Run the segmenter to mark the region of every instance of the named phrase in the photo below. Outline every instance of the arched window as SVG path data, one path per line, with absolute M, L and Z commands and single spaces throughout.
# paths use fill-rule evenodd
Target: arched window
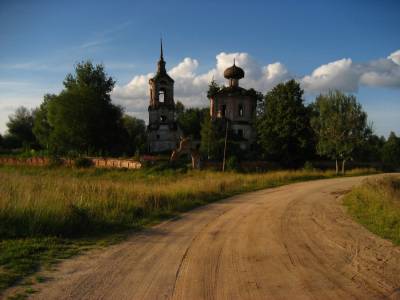
M 226 105 L 222 105 L 221 110 L 221 114 L 223 118 L 226 114 Z
M 167 117 L 165 115 L 161 115 L 160 117 L 160 121 L 162 122 L 166 122 L 167 121 Z
M 165 93 L 166 95 L 165 89 L 161 88 L 163 89 L 160 89 L 159 94 L 159 102 L 162 102 L 162 104 L 165 100 Z
M 239 117 L 243 117 L 244 115 L 244 111 L 243 106 L 244 105 L 240 104 L 239 103 L 238 110 Z

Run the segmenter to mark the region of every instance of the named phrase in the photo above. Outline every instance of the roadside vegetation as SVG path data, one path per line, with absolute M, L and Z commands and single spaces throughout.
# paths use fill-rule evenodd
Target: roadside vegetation
M 141 228 L 195 207 L 239 193 L 301 181 L 334 177 L 335 173 L 331 171 L 322 172 L 313 170 L 283 171 L 247 174 L 232 172 L 223 173 L 211 171 L 193 171 L 152 168 L 134 171 L 121 170 L 79 169 L 60 167 L 52 168 L 19 166 L 0 166 L 0 270 L 0 292 L 43 266 L 49 266 L 59 259 L 68 257 L 88 248 L 101 244 L 107 244 L 121 237 L 121 233 Z M 355 170 L 347 172 L 349 176 L 374 172 L 372 170 Z
M 400 245 L 400 177 L 392 176 L 388 176 L 378 179 L 368 179 L 360 186 L 356 187 L 348 194 L 344 197 L 344 203 L 351 215 L 360 223 L 372 232 L 386 239 L 392 240 L 395 244 Z
M 269 91 L 260 92 L 250 89 L 245 93 L 258 100 L 254 119 L 255 141 L 248 150 L 240 148 L 241 135 L 230 127 L 227 119 L 212 120 L 207 108 L 187 108 L 178 100 L 175 107 L 176 121 L 184 135 L 200 142 L 199 149 L 202 160 L 216 165 L 226 158 L 227 170 L 239 170 L 242 162 L 253 162 L 259 171 L 259 162 L 269 163 L 274 168 L 295 169 L 299 171 L 277 171 L 265 173 L 248 173 L 204 171 L 188 171 L 185 167 L 171 165 L 146 155 L 146 126 L 144 121 L 125 114 L 124 108 L 112 102 L 111 93 L 117 82 L 106 73 L 103 65 L 94 65 L 88 60 L 75 65 L 75 71 L 65 77 L 63 90 L 57 94 L 45 94 L 40 106 L 31 110 L 21 107 L 9 116 L 6 133 L 0 136 L 0 156 L 25 158 L 34 156 L 50 158 L 50 167 L 0 166 L 0 292 L 46 265 L 51 265 L 59 259 L 74 255 L 85 249 L 112 242 L 122 234 L 159 221 L 195 207 L 239 193 L 301 181 L 333 177 L 339 174 L 339 162 L 344 176 L 346 165 L 372 166 L 384 170 L 397 170 L 400 166 L 400 138 L 392 132 L 388 139 L 375 135 L 361 106 L 354 96 L 335 91 L 318 96 L 313 103 L 306 104 L 300 84 L 293 79 L 277 85 Z M 136 171 L 120 170 L 107 170 L 92 168 L 87 156 L 108 157 L 128 157 L 143 161 L 144 168 Z M 326 160 L 336 163 L 336 171 L 318 171 L 313 168 Z M 224 87 L 212 81 L 207 94 L 209 98 Z M 61 158 L 75 159 L 74 168 L 60 167 Z M 352 170 L 345 175 L 359 175 L 372 172 L 369 170 Z M 171 153 L 164 153 L 166 160 Z M 158 165 L 150 167 L 155 160 Z

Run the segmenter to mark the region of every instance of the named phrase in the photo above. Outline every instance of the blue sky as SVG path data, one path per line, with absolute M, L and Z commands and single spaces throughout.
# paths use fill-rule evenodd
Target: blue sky
M 62 1 L 26 0 L 14 1 L 0 0 L 0 132 L 4 133 L 8 117 L 20 104 L 32 108 L 39 105 L 45 93 L 56 93 L 62 89 L 62 82 L 67 73 L 72 72 L 75 63 L 89 58 L 95 63 L 104 63 L 108 74 L 116 78 L 118 86 L 113 93 L 113 101 L 123 106 L 127 113 L 147 119 L 147 80 L 154 70 L 159 53 L 159 37 L 163 35 L 167 65 L 176 81 L 176 100 L 180 100 L 188 106 L 207 106 L 204 92 L 208 81 L 213 77 L 223 84 L 221 72 L 236 56 L 238 63 L 247 71 L 243 86 L 256 88 L 264 92 L 277 83 L 293 77 L 300 81 L 306 92 L 306 97 L 309 102 L 320 92 L 333 88 L 338 88 L 356 95 L 373 122 L 376 133 L 386 135 L 392 130 L 400 134 L 400 52 L 396 53 L 400 48 L 400 1 L 341 1 L 117 1 Z

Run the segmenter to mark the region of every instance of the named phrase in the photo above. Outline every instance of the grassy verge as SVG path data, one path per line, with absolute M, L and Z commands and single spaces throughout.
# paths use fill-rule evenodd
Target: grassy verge
M 347 208 L 349 213 L 360 223 L 372 232 L 386 239 L 392 240 L 395 244 L 400 245 L 400 177 L 388 176 L 378 179 L 369 179 L 360 186 L 355 188 L 348 194 L 344 197 L 344 203 Z
M 0 174 L 0 292 L 30 274 L 42 267 L 96 245 L 100 242 L 109 241 L 115 234 L 142 227 L 198 206 L 239 193 L 301 181 L 334 177 L 334 172 L 306 171 L 284 171 L 252 174 L 228 173 L 205 171 L 191 171 L 187 172 L 168 170 L 162 171 L 142 170 L 134 171 L 89 169 L 83 170 L 63 168 L 13 167 L 1 166 Z M 374 172 L 370 170 L 352 170 L 348 175 L 359 175 Z

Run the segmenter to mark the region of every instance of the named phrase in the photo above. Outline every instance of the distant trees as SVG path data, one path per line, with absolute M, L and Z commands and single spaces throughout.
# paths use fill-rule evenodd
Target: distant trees
M 22 107 L 13 114 L 7 124 L 8 131 L 3 140 L 2 147 L 6 149 L 22 148 L 26 150 L 39 145 L 51 153 L 64 154 L 73 153 L 77 154 L 108 155 L 134 154 L 145 149 L 145 125 L 144 121 L 123 114 L 122 108 L 112 103 L 110 94 L 116 82 L 106 74 L 103 65 L 94 65 L 89 61 L 76 64 L 74 74 L 68 74 L 63 82 L 64 88 L 60 94 L 46 94 L 40 106 L 32 111 Z
M 52 129 L 52 127 L 49 122 L 48 117 L 48 107 L 50 102 L 56 99 L 57 95 L 46 94 L 41 105 L 35 111 L 35 116 L 33 128 L 33 132 L 37 139 L 39 143 L 44 149 L 49 150 L 50 146 L 50 136 Z
M 131 156 L 138 153 L 142 153 L 145 151 L 146 137 L 146 126 L 144 121 L 140 119 L 127 115 L 122 116 L 122 121 L 124 132 L 124 136 L 123 140 L 124 150 L 125 153 Z
M 390 165 L 394 167 L 400 167 L 400 137 L 397 137 L 395 133 L 391 132 L 387 141 L 383 146 L 382 151 L 382 159 L 385 164 Z
M 179 109 L 177 113 L 177 122 L 180 128 L 185 136 L 191 136 L 192 138 L 197 140 L 200 139 L 201 125 L 205 115 L 209 113 L 207 108 L 185 108 L 179 101 L 178 104 Z
M 382 136 L 380 137 L 374 134 L 373 134 L 372 129 L 367 135 L 367 136 L 362 143 L 358 145 L 354 151 L 353 155 L 354 159 L 359 161 L 366 162 L 372 162 L 377 163 L 382 162 L 382 149 L 386 142 L 386 138 Z
M 295 80 L 291 80 L 287 82 L 279 84 L 266 94 L 260 108 L 256 126 L 258 137 L 258 142 L 261 146 L 262 154 L 268 159 L 277 161 L 286 166 L 298 166 L 312 156 L 314 139 L 312 130 L 310 126 L 310 110 L 305 106 L 303 96 L 303 91 Z
M 17 108 L 13 115 L 9 116 L 9 120 L 6 125 L 8 129 L 8 136 L 5 137 L 7 143 L 14 148 L 22 147 L 23 149 L 28 149 L 36 145 L 36 139 L 33 133 L 34 111 L 29 111 L 26 107 L 20 106 L 22 107 Z
M 327 94 L 318 96 L 313 106 L 313 115 L 311 123 L 317 137 L 317 150 L 318 154 L 326 156 L 336 161 L 336 173 L 339 172 L 338 160 L 342 160 L 342 173 L 345 173 L 345 162 L 353 157 L 352 155 L 357 146 L 363 143 L 370 130 L 367 124 L 367 114 L 363 111 L 361 106 L 353 95 L 347 95 L 339 91 L 332 91 Z
M 201 133 L 200 131 L 201 139 L 200 150 L 203 155 L 209 159 L 222 159 L 224 146 L 225 136 L 226 123 L 222 119 L 212 120 L 209 113 L 204 115 L 203 121 L 201 125 Z
M 51 127 L 50 140 L 51 147 L 54 151 L 65 153 L 69 151 L 75 151 L 79 153 L 109 153 L 116 152 L 121 143 L 120 139 L 122 130 L 122 108 L 111 103 L 110 93 L 113 88 L 115 83 L 113 79 L 105 74 L 103 65 L 98 65 L 94 66 L 90 61 L 77 64 L 74 75 L 68 74 L 64 82 L 65 89 L 58 95 L 52 98 L 47 105 L 47 114 L 48 122 Z
M 374 134 L 367 124 L 367 116 L 354 96 L 335 91 L 320 95 L 307 107 L 304 102 L 303 91 L 297 81 L 291 80 L 276 86 L 264 96 L 252 88 L 247 92 L 258 100 L 257 115 L 254 125 L 257 133 L 257 144 L 245 151 L 240 149 L 239 144 L 240 139 L 229 126 L 229 121 L 224 119 L 211 120 L 208 108 L 187 108 L 178 100 L 175 108 L 176 120 L 184 135 L 201 141 L 200 150 L 204 157 L 216 160 L 222 159 L 227 132 L 227 155 L 237 162 L 242 159 L 257 160 L 261 158 L 276 162 L 285 167 L 299 167 L 306 161 L 317 157 L 335 160 L 337 174 L 341 160 L 343 173 L 346 161 L 353 159 L 366 162 L 380 162 L 390 167 L 400 167 L 400 139 L 393 131 L 387 140 Z M 63 83 L 65 88 L 58 94 L 46 94 L 40 106 L 33 111 L 21 106 L 9 118 L 6 134 L 0 137 L 0 149 L 21 149 L 25 150 L 41 148 L 56 154 L 125 155 L 131 156 L 146 151 L 146 126 L 144 121 L 125 114 L 122 108 L 112 103 L 110 94 L 115 84 L 113 78 L 107 75 L 103 65 L 93 65 L 89 60 L 76 65 L 74 73 L 67 75 Z M 212 80 L 206 93 L 210 99 L 223 88 Z

